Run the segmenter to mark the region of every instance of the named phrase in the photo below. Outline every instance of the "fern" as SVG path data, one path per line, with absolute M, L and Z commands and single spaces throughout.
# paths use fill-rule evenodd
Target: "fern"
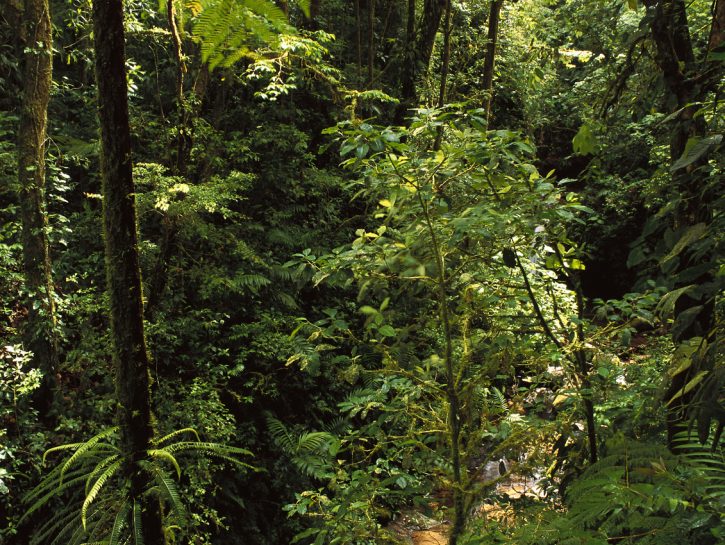
M 142 524 L 141 511 L 141 504 L 134 499 L 132 505 L 132 524 L 133 530 L 132 534 L 134 541 L 134 545 L 144 545 L 143 536 Z
M 109 535 L 108 545 L 120 545 L 123 532 L 127 522 L 129 507 L 127 503 L 122 506 L 122 507 L 116 514 L 113 526 Z
M 691 474 L 682 471 L 678 458 L 662 446 L 617 438 L 609 442 L 604 456 L 589 468 L 567 489 L 566 500 L 568 511 L 564 514 L 551 511 L 544 514 L 544 523 L 538 519 L 536 526 L 525 526 L 517 534 L 517 545 L 534 544 L 590 543 L 595 544 L 625 541 L 645 545 L 678 545 L 697 542 L 698 538 L 710 535 L 710 530 L 721 523 L 715 513 L 708 513 L 692 507 L 702 501 L 691 496 L 693 490 Z
M 119 481 L 112 488 L 108 483 L 117 476 L 126 459 L 115 445 L 118 428 L 114 427 L 103 431 L 85 442 L 62 445 L 48 450 L 45 456 L 57 452 L 72 451 L 68 459 L 57 464 L 33 491 L 25 495 L 24 502 L 29 506 L 19 522 L 24 522 L 55 498 L 66 498 L 65 506 L 38 527 L 31 540 L 31 545 L 73 545 L 93 541 L 110 545 L 118 545 L 132 542 L 136 545 L 142 545 L 140 503 L 134 498 L 127 498 L 124 485 Z M 203 456 L 221 459 L 247 469 L 257 469 L 239 459 L 252 454 L 248 450 L 221 444 L 199 441 L 199 434 L 193 428 L 183 428 L 151 441 L 155 448 L 148 449 L 146 466 L 151 480 L 145 494 L 154 494 L 171 507 L 171 512 L 180 520 L 185 520 L 185 511 L 178 487 L 161 464 L 169 464 L 179 478 L 182 469 L 174 454 L 195 452 Z M 195 441 L 173 441 L 183 436 L 191 436 Z M 80 497 L 80 508 L 73 506 Z
M 274 44 L 278 33 L 290 30 L 284 12 L 272 2 L 268 0 L 201 0 L 198 5 L 199 9 L 192 32 L 201 40 L 202 60 L 208 63 L 211 70 L 218 66 L 228 67 L 250 51 L 249 47 L 261 43 Z
M 85 499 L 81 508 L 81 520 L 84 530 L 86 527 L 86 517 L 88 508 L 98 495 L 105 484 L 118 470 L 124 460 L 118 459 L 112 463 L 102 472 L 86 495 Z
M 173 479 L 165 472 L 159 468 L 154 468 L 153 470 L 155 479 L 161 492 L 162 497 L 166 498 L 176 515 L 182 519 L 185 515 L 185 509 L 182 502 L 180 493 Z
M 693 437 L 692 431 L 684 431 L 675 436 L 676 449 L 686 461 L 700 473 L 701 477 L 700 491 L 704 500 L 708 502 L 714 502 L 716 508 L 725 508 L 725 452 L 714 443 L 712 437 L 705 444 L 699 443 L 699 437 Z
M 329 432 L 305 432 L 296 436 L 290 432 L 282 422 L 268 415 L 267 425 L 274 443 L 289 456 L 297 468 L 307 476 L 319 479 L 325 479 L 331 476 L 330 456 L 336 454 L 339 447 L 339 440 Z

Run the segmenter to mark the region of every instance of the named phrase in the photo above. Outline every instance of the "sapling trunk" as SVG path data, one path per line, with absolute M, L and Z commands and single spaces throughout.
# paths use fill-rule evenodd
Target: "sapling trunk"
M 453 527 L 449 536 L 449 545 L 456 545 L 465 528 L 466 518 L 464 487 L 460 450 L 461 421 L 459 395 L 458 387 L 453 359 L 453 343 L 446 289 L 448 283 L 443 256 L 428 208 L 419 191 L 418 198 L 424 213 L 425 222 L 431 238 L 431 244 L 435 259 L 437 272 L 436 292 L 439 306 L 439 314 L 444 335 L 444 365 L 446 377 L 446 394 L 448 406 L 448 429 L 451 453 L 451 464 L 453 472 L 453 502 L 454 516 Z

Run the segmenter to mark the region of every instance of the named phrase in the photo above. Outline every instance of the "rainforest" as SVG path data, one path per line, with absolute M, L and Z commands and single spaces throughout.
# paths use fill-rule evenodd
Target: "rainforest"
M 0 0 L 0 545 L 722 545 L 725 541 L 724 191 L 725 187 L 725 0 Z

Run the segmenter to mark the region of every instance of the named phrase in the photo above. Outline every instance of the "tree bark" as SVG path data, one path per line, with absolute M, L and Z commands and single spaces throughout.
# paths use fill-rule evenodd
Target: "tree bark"
M 43 380 L 36 399 L 39 411 L 46 417 L 52 406 L 54 391 L 57 385 L 56 372 L 58 361 L 58 343 L 56 325 L 56 313 L 48 237 L 48 220 L 46 210 L 45 191 L 46 187 L 45 162 L 47 131 L 47 112 L 52 81 L 52 29 L 48 0 L 26 0 L 23 17 L 25 42 L 22 100 L 18 138 L 18 171 L 20 198 L 25 286 L 27 293 L 28 319 L 24 328 L 25 347 L 33 352 L 33 364 L 43 372 Z
M 706 136 L 707 128 L 704 116 L 696 116 L 700 103 L 715 90 L 722 75 L 722 64 L 709 62 L 706 58 L 697 62 L 690 35 L 685 2 L 681 0 L 645 0 L 652 13 L 651 32 L 656 51 L 655 58 L 663 76 L 668 106 L 672 110 L 679 112 L 673 126 L 670 142 L 671 163 L 677 161 L 683 153 L 690 138 Z M 706 155 L 694 163 L 673 173 L 673 186 L 681 197 L 679 207 L 674 211 L 674 228 L 700 223 L 711 224 L 714 210 L 708 203 L 715 200 L 712 194 L 712 183 L 704 170 L 708 161 Z M 676 343 L 703 335 L 713 327 L 714 307 L 706 295 L 696 296 L 682 295 L 675 306 L 675 317 L 696 307 L 702 307 L 690 327 L 675 338 Z M 697 395 L 697 389 L 692 389 L 667 406 L 667 423 L 668 445 L 672 450 L 675 446 L 675 434 L 685 427 L 692 399 Z M 725 24 L 725 9 L 723 0 L 713 2 L 713 18 L 709 39 L 707 53 L 722 43 Z M 666 403 L 685 387 L 694 368 L 690 368 L 673 376 L 665 396 Z M 689 279 L 686 283 L 709 284 L 713 278 L 713 270 L 708 270 L 697 279 Z M 699 256 L 698 263 L 707 263 L 713 256 Z M 698 265 L 687 259 L 680 269 Z
M 496 53 L 498 41 L 500 14 L 504 0 L 492 0 L 488 22 L 488 37 L 486 47 L 486 54 L 484 62 L 483 75 L 483 89 L 486 93 L 486 102 L 485 106 L 486 112 L 486 118 L 490 123 L 490 116 L 493 97 L 493 79 Z
M 447 81 L 449 72 L 450 56 L 450 47 L 451 21 L 451 0 L 447 0 L 445 12 L 444 33 L 444 41 L 441 62 L 441 70 L 439 91 L 439 95 L 437 103 L 437 108 L 442 108 L 445 103 L 447 88 Z M 433 150 L 439 150 L 442 142 L 443 132 L 443 127 L 442 125 L 437 128 L 435 142 L 434 140 Z
M 161 507 L 158 497 L 143 494 L 151 478 L 145 465 L 154 431 L 152 420 L 150 397 L 150 372 L 144 330 L 141 280 L 137 242 L 135 192 L 132 174 L 131 141 L 128 106 L 122 0 L 93 0 L 94 41 L 101 141 L 101 157 L 105 251 L 107 286 L 110 298 L 111 326 L 121 444 L 125 459 L 124 467 L 130 500 L 141 506 L 142 534 L 146 544 L 165 544 Z
M 715 3 L 713 7 L 713 20 L 708 45 L 708 51 L 711 51 L 723 44 L 725 41 L 725 0 L 715 0 Z
M 368 54 L 367 65 L 367 86 L 370 87 L 373 81 L 374 69 L 375 45 L 374 25 L 375 21 L 375 0 L 369 0 L 368 9 L 368 45 L 367 50 Z
M 425 0 L 423 12 L 414 40 L 411 40 L 412 46 L 406 53 L 406 57 L 404 61 L 404 67 L 401 74 L 401 99 L 396 116 L 396 121 L 401 122 L 406 112 L 415 105 L 417 98 L 415 84 L 420 73 L 426 71 L 429 65 L 435 40 L 446 5 L 447 0 Z M 409 3 L 408 10 L 408 30 L 410 31 L 411 20 L 415 18 L 415 7 Z

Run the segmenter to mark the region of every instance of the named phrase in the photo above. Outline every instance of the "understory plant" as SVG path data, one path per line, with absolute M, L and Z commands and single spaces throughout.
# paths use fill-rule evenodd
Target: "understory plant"
M 530 162 L 533 145 L 514 131 L 488 131 L 483 112 L 453 105 L 438 109 L 420 110 L 409 128 L 382 127 L 354 118 L 328 131 L 339 139 L 343 165 L 354 172 L 357 195 L 375 209 L 373 220 L 357 228 L 355 241 L 319 257 L 306 250 L 296 255 L 297 263 L 314 272 L 313 282 L 358 287 L 358 317 L 349 321 L 331 318 L 336 309 L 318 321 L 304 321 L 295 332 L 298 350 L 288 361 L 306 367 L 313 360 L 317 366 L 324 352 L 334 352 L 334 360 L 385 382 L 392 398 L 382 403 L 367 390 L 368 401 L 352 416 L 377 419 L 379 430 L 363 442 L 393 436 L 399 444 L 415 443 L 408 455 L 423 462 L 423 474 L 452 496 L 450 544 L 462 537 L 471 508 L 490 485 L 477 479 L 478 467 L 505 448 L 522 450 L 526 417 L 492 403 L 496 391 L 514 395 L 540 381 L 551 365 L 564 375 L 585 405 L 586 414 L 593 414 L 584 346 L 581 293 L 561 283 L 584 267 L 577 250 L 561 226 L 563 220 L 574 221 L 589 210 L 579 204 L 575 195 L 549 176 L 541 176 Z M 334 482 L 326 490 L 301 495 L 291 513 L 306 514 L 312 506 L 327 513 L 325 527 L 350 527 L 333 513 L 344 513 L 344 491 Z M 374 467 L 377 459 L 389 460 L 391 451 L 365 442 L 356 463 Z M 402 406 L 398 432 L 381 418 L 395 404 Z M 324 538 L 319 543 L 343 541 L 365 543 L 376 538 L 372 535 Z M 391 387 L 394 380 L 407 381 L 408 388 Z M 589 423 L 590 445 L 595 435 L 593 417 Z M 407 490 L 411 502 L 418 489 Z
M 61 543 L 72 545 L 103 542 L 112 545 L 128 543 L 142 545 L 141 505 L 128 497 L 128 484 L 122 477 L 123 465 L 129 462 L 118 447 L 118 427 L 111 427 L 104 430 L 87 441 L 62 445 L 49 449 L 43 457 L 59 452 L 71 451 L 71 455 L 56 465 L 24 499 L 29 506 L 20 522 L 35 521 L 37 525 L 29 543 L 55 545 Z M 188 516 L 177 481 L 182 478 L 182 467 L 177 459 L 179 455 L 194 455 L 218 459 L 245 470 L 255 469 L 239 457 L 252 455 L 248 450 L 223 444 L 200 441 L 199 435 L 193 428 L 184 428 L 155 439 L 143 463 L 147 474 L 154 479 L 148 483 L 144 494 L 157 497 L 168 508 L 164 520 L 164 531 L 168 537 L 184 534 Z M 48 507 L 52 507 L 52 515 L 46 518 L 40 514 Z

